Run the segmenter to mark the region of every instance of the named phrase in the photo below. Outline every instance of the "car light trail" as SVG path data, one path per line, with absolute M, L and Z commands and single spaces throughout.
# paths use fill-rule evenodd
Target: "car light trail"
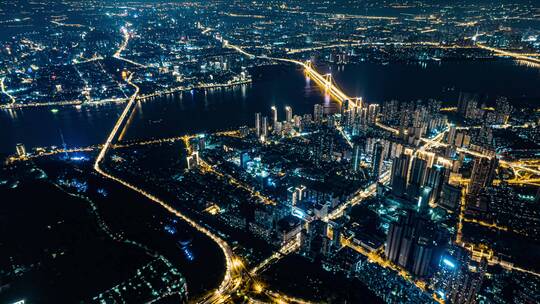
M 5 84 L 5 77 L 2 77 L 0 80 L 0 85 L 2 93 L 4 93 L 10 100 L 11 104 L 14 104 L 16 101 L 15 97 L 7 92 L 7 90 Z
M 226 271 L 223 279 L 213 296 L 203 301 L 205 303 L 213 303 L 220 299 L 224 299 L 231 293 L 238 288 L 239 284 L 235 282 L 235 268 L 233 264 L 233 253 L 229 245 L 221 238 L 187 216 L 180 212 L 164 201 L 140 188 L 126 181 L 104 171 L 100 166 L 108 151 L 116 137 L 121 126 L 133 108 L 140 88 L 131 81 L 133 74 L 126 81 L 136 89 L 125 108 L 102 147 L 100 152 L 94 163 L 94 170 L 103 176 L 116 182 L 148 198 L 179 218 L 183 220 L 197 230 L 210 238 L 219 246 L 223 253 L 226 261 Z

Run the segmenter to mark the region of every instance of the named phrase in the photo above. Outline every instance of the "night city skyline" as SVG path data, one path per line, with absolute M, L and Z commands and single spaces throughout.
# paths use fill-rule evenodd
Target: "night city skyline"
M 540 3 L 534 0 L 485 1 L 229 0 L 89 0 L 13 0 L 0 4 L 0 304 L 60 303 L 374 303 L 525 304 L 540 303 Z

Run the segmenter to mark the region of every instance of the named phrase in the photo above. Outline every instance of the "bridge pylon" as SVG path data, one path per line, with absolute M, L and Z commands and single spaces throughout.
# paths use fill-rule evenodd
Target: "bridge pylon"
M 332 85 L 332 74 L 330 73 L 324 75 L 325 86 L 325 90 L 327 90 L 327 91 L 331 89 Z

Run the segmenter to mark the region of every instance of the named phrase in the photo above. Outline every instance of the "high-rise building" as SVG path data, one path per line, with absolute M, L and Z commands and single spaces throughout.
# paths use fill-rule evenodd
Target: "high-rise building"
M 403 152 L 403 146 L 402 144 L 393 142 L 392 144 L 391 142 L 390 154 L 390 158 L 393 159 L 400 156 Z
M 399 249 L 399 253 L 397 261 L 398 262 L 396 263 L 405 268 L 408 268 L 410 263 L 411 258 L 413 254 L 413 245 L 414 239 L 412 233 L 412 229 L 404 229 L 407 230 L 403 232 L 403 235 Z
M 249 133 L 249 127 L 247 126 L 240 126 L 239 130 L 241 138 L 242 137 L 244 137 L 248 135 Z
M 261 135 L 261 113 L 255 113 L 255 125 L 256 135 L 258 139 Z
M 306 229 L 302 231 L 301 238 L 301 251 L 304 255 L 313 260 L 319 256 L 327 255 L 329 244 L 329 240 L 326 235 L 327 233 L 327 223 L 321 220 L 314 220 L 309 222 Z
M 262 116 L 261 132 L 261 136 L 262 136 L 266 139 L 268 136 L 268 120 L 266 116 L 264 116 L 263 118 Z
M 274 127 L 274 133 L 277 134 L 281 134 L 282 130 L 283 130 L 283 126 L 282 122 L 278 121 L 278 123 L 277 121 Z
M 359 168 L 360 162 L 360 154 L 361 150 L 360 147 L 362 147 L 358 144 L 355 144 L 353 148 L 352 164 L 352 168 L 354 172 L 357 172 Z
M 368 125 L 368 110 L 367 106 L 362 108 L 358 108 L 357 111 L 355 124 L 355 128 L 357 133 L 360 131 L 366 130 Z
M 269 205 L 263 205 L 257 205 L 254 211 L 254 221 L 249 224 L 249 230 L 254 234 L 268 242 L 271 242 L 272 238 L 271 239 L 274 226 L 274 219 L 272 210 Z
M 295 187 L 289 187 L 287 190 L 287 203 L 292 206 L 295 206 L 298 200 L 297 193 Z
M 475 100 L 470 100 L 467 104 L 465 115 L 465 118 L 470 119 L 477 119 L 478 113 L 478 102 Z
M 475 138 L 475 143 L 489 148 L 493 145 L 493 131 L 491 125 L 488 125 L 485 121 L 484 123 L 480 129 L 477 136 Z
M 412 165 L 409 180 L 408 189 L 408 193 L 410 197 L 414 199 L 418 197 L 421 188 L 424 184 L 425 179 L 428 165 L 427 161 L 419 157 L 413 158 Z
M 398 221 L 390 224 L 389 230 L 387 235 L 387 239 L 385 245 L 385 256 L 390 260 L 394 262 L 398 262 L 399 254 L 401 247 L 402 242 L 404 238 L 410 236 L 412 232 L 409 231 L 410 227 L 408 224 L 408 218 L 410 217 L 410 213 L 405 216 L 399 216 Z M 402 259 L 405 260 L 405 258 Z
M 421 236 L 419 237 L 415 246 L 413 266 L 412 267 L 412 271 L 416 276 L 423 277 L 427 275 L 429 271 L 429 266 L 431 262 L 433 253 L 434 247 L 433 241 L 428 237 Z
M 277 109 L 275 106 L 272 106 L 271 109 L 272 126 L 275 130 L 276 123 L 278 122 L 278 118 Z
M 417 206 L 418 213 L 425 214 L 429 211 L 429 204 L 433 189 L 432 188 L 428 186 L 423 186 L 425 187 L 422 187 L 418 197 Z
M 394 158 L 392 166 L 391 177 L 391 183 L 392 193 L 396 196 L 402 196 L 405 194 L 407 183 L 407 179 L 409 170 L 410 156 L 406 154 L 402 154 L 400 157 Z
M 458 104 L 457 109 L 458 113 L 463 114 L 461 115 L 465 114 L 467 103 L 467 99 L 466 101 L 465 94 L 467 93 L 460 92 L 458 100 Z
M 395 262 L 399 262 L 400 252 L 402 247 L 402 243 L 405 238 L 414 239 L 414 213 L 408 209 L 405 214 L 399 216 L 397 221 L 392 223 L 390 226 L 389 232 L 387 236 L 387 241 L 385 249 L 385 253 L 388 259 Z M 401 261 L 407 260 L 405 252 Z
M 316 165 L 320 164 L 322 162 L 331 161 L 334 150 L 334 135 L 331 128 L 327 127 L 323 127 L 319 133 L 315 138 L 312 146 L 313 160 Z
M 381 121 L 384 123 L 390 123 L 394 122 L 395 123 L 398 118 L 399 110 L 399 102 L 396 100 L 390 100 L 392 101 L 388 101 L 383 104 L 381 112 L 382 112 Z
M 461 194 L 462 189 L 459 187 L 448 184 L 444 184 L 442 187 L 441 198 L 438 202 L 443 207 L 454 211 L 458 209 L 460 204 Z
M 373 153 L 372 164 L 372 177 L 377 180 L 378 180 L 379 177 L 382 169 L 383 159 L 383 145 L 379 142 L 377 142 L 374 147 Z
M 447 183 L 449 179 L 450 174 L 450 170 L 442 166 L 438 165 L 435 165 L 427 169 L 427 177 L 425 185 L 432 188 L 432 194 L 428 202 L 431 203 L 438 201 L 440 197 L 443 185 Z
M 421 215 L 410 210 L 407 210 L 406 213 L 399 216 L 396 222 L 391 223 L 385 245 L 385 255 L 387 259 L 409 270 L 418 276 L 424 276 L 428 274 L 434 253 L 435 247 L 435 242 L 433 236 L 435 231 L 433 226 Z
M 343 106 L 342 109 L 342 121 L 341 123 L 343 126 L 350 127 L 352 126 L 355 120 L 356 114 L 356 108 L 349 109 L 348 106 Z M 346 103 L 350 104 L 350 100 L 346 100 Z
M 197 151 L 203 151 L 206 147 L 206 137 L 204 136 L 200 136 L 198 139 Z
M 302 185 L 295 187 L 289 187 L 287 190 L 287 199 L 288 203 L 292 206 L 296 206 L 297 204 L 305 199 L 307 195 L 307 190 L 306 186 Z
M 305 200 L 306 199 L 308 194 L 307 187 L 303 185 L 300 185 L 296 187 L 296 190 L 298 194 L 297 196 L 300 202 Z
M 323 114 L 324 110 L 323 105 L 319 104 L 315 104 L 314 107 L 314 120 L 316 123 L 320 123 L 321 122 L 323 118 Z
M 329 224 L 332 230 L 332 247 L 334 251 L 337 251 L 340 247 L 341 249 L 341 235 L 342 235 L 345 222 L 343 218 L 338 218 L 338 219 L 330 221 L 329 220 Z
M 16 146 L 16 152 L 19 157 L 25 157 L 26 155 L 26 149 L 23 143 L 17 143 Z
M 452 124 L 452 126 L 451 124 L 448 130 L 447 137 L 447 139 L 446 140 L 449 145 L 453 145 L 455 144 L 456 132 L 456 126 Z
M 492 185 L 498 165 L 498 159 L 495 157 L 491 158 L 485 157 L 479 157 L 475 159 L 471 176 L 471 180 L 468 189 L 467 194 L 471 196 L 477 196 L 483 188 L 487 187 Z
M 186 160 L 187 162 L 187 169 L 190 170 L 194 168 L 198 167 L 199 163 L 199 157 L 198 152 L 193 152 L 191 155 L 187 156 Z
M 302 117 L 298 115 L 294 115 L 293 118 L 293 120 L 295 128 L 299 129 L 300 133 L 301 132 L 302 122 Z
M 459 98 L 458 101 L 458 113 L 468 118 L 470 117 L 468 116 L 475 114 L 476 109 L 478 96 L 477 96 L 473 94 L 460 92 Z
M 248 168 L 247 167 L 247 163 L 250 161 L 250 157 L 248 153 L 246 152 L 242 152 L 240 155 L 240 166 L 244 169 Z
M 454 270 L 454 273 L 448 285 L 447 294 L 447 298 L 448 302 L 458 304 L 473 304 L 478 303 L 477 297 L 483 282 L 486 273 L 487 263 L 485 259 L 477 265 L 470 265 L 468 268 L 467 265 L 455 265 L 458 269 Z M 469 270 L 474 268 L 474 271 Z
M 379 105 L 377 104 L 370 104 L 368 107 L 368 123 L 371 124 L 375 124 L 376 121 L 379 113 Z
M 469 145 L 471 140 L 470 135 L 466 134 L 465 132 L 461 131 L 456 134 L 455 141 L 454 143 L 456 147 L 462 147 L 467 148 Z
M 285 108 L 286 120 L 288 122 L 292 122 L 293 115 L 292 108 L 290 106 L 286 106 Z
M 498 124 L 504 124 L 508 123 L 508 121 L 513 110 L 513 108 L 508 101 L 509 100 L 505 97 L 498 97 L 496 101 L 497 121 Z
M 327 218 L 328 214 L 328 205 L 327 203 L 323 203 L 317 202 L 313 207 L 313 213 L 315 218 L 319 219 L 323 219 Z

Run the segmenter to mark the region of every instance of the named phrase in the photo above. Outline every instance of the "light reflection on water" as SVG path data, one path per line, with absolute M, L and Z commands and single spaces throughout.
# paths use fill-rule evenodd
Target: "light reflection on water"
M 291 105 L 295 114 L 312 113 L 314 103 L 323 103 L 330 108 L 333 103 L 301 70 L 289 65 L 256 68 L 252 73 L 254 83 L 235 87 L 177 93 L 138 101 L 136 115 L 131 119 L 129 131 L 124 135 L 126 139 L 175 136 L 179 134 L 230 128 L 252 124 L 254 113 L 259 112 L 269 117 L 271 106 L 277 106 L 279 117 L 284 117 L 284 105 Z M 422 67 L 418 64 L 392 63 L 385 65 L 366 63 L 335 67 L 333 76 L 342 90 L 350 96 L 362 96 L 366 102 L 380 102 L 391 99 L 406 100 L 437 98 L 444 102 L 455 101 L 460 90 L 476 92 L 494 97 L 500 94 L 508 96 L 510 101 L 525 96 L 530 99 L 540 100 L 540 70 L 530 63 L 507 60 L 494 61 L 442 62 L 425 63 Z M 67 145 L 71 147 L 93 145 L 103 141 L 123 108 L 125 103 L 89 105 L 78 108 L 73 107 L 60 107 L 55 115 L 47 107 L 0 111 L 0 153 L 13 153 L 16 142 L 24 143 L 28 149 L 37 146 L 48 146 L 61 144 L 58 134 L 59 129 L 63 132 Z M 324 67 L 319 67 L 322 73 L 326 73 Z M 456 88 L 447 91 L 443 88 Z

